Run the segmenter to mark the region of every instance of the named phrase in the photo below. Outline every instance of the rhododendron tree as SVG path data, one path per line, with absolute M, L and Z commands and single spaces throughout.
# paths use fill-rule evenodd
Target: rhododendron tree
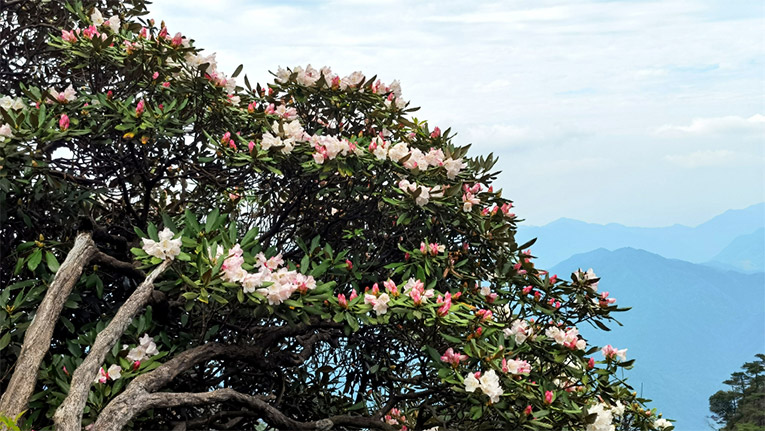
M 497 429 L 650 429 L 671 427 L 620 378 L 622 368 L 631 368 L 624 349 L 588 345 L 578 330 L 585 324 L 605 329 L 619 308 L 606 293 L 597 293 L 599 280 L 593 271 L 575 271 L 569 282 L 536 267 L 529 246 L 515 242 L 516 217 L 510 200 L 492 185 L 498 174 L 494 156 L 468 156 L 468 147 L 456 145 L 453 133 L 416 118 L 400 84 L 355 71 L 344 76 L 327 67 L 276 68 L 273 82 L 252 85 L 239 68 L 229 75 L 219 69 L 214 56 L 200 51 L 190 38 L 163 23 L 145 19 L 143 5 L 68 4 L 71 19 L 48 38 L 52 53 L 72 78 L 51 87 L 17 82 L 21 95 L 2 99 L 0 136 L 0 202 L 15 209 L 1 214 L 3 224 L 25 227 L 3 233 L 15 249 L 3 262 L 0 318 L 2 363 L 0 413 L 39 430 L 209 428 L 444 430 Z M 40 205 L 41 194 L 56 198 Z

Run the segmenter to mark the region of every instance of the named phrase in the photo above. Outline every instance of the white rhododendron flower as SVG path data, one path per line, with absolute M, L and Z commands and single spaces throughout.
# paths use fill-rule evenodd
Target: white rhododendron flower
M 12 138 L 13 136 L 12 130 L 9 124 L 3 124 L 0 128 L 0 137 L 8 138 Z
M 115 15 L 111 17 L 104 23 L 115 33 L 118 33 L 120 29 L 121 23 L 119 16 Z
M 121 372 L 122 370 L 120 366 L 116 364 L 112 364 L 108 369 L 107 371 L 109 379 L 115 380 L 119 379 L 121 376 Z
M 476 374 L 471 373 L 466 376 L 464 380 L 465 384 L 465 390 L 468 392 L 473 392 L 479 387 L 483 393 L 490 397 L 491 402 L 495 403 L 499 402 L 499 397 L 504 394 L 499 382 L 499 378 L 493 369 L 488 371 L 478 378 L 477 379 Z
M 659 429 L 663 429 L 668 427 L 673 426 L 671 422 L 666 419 L 662 418 L 658 418 L 653 424 L 654 428 Z
M 169 228 L 165 227 L 158 235 L 160 241 L 156 241 L 146 238 L 142 239 L 143 245 L 143 250 L 150 255 L 162 259 L 173 259 L 180 254 L 180 249 L 182 241 L 180 238 L 176 239 L 173 239 L 174 233 Z
M 503 331 L 506 337 L 514 337 L 516 344 L 522 344 L 527 338 L 533 334 L 533 330 L 529 326 L 528 321 L 518 319 L 511 322 L 510 328 L 504 328 Z
M 474 373 L 470 373 L 465 377 L 464 381 L 465 385 L 465 390 L 468 392 L 473 392 L 477 389 L 480 388 L 480 381 L 475 377 Z
M 158 354 L 159 352 L 153 338 L 146 334 L 139 339 L 139 345 L 129 350 L 126 358 L 132 362 L 141 361 L 147 358 Z M 123 349 L 127 349 L 128 345 L 123 345 Z
M 587 425 L 586 431 L 614 431 L 615 427 L 613 423 L 613 417 L 612 412 L 605 403 L 598 403 L 591 407 L 587 411 L 588 415 L 594 414 L 598 415 L 593 423 Z
M 405 143 L 398 143 L 389 149 L 388 156 L 392 161 L 397 162 L 409 153 L 409 146 Z
M 450 158 L 443 161 L 443 166 L 446 170 L 447 174 L 447 177 L 451 180 L 455 179 L 459 172 L 467 166 L 467 164 L 463 162 L 461 158 L 455 160 Z
M 98 27 L 104 24 L 104 19 L 100 11 L 96 8 L 95 8 L 93 12 L 90 16 L 90 18 L 93 24 L 94 25 Z
M 379 315 L 386 314 L 388 309 L 388 305 L 390 298 L 387 293 L 381 293 L 378 297 L 373 294 L 366 294 L 364 299 L 364 303 L 373 305 L 374 311 Z
M 574 327 L 564 331 L 556 327 L 549 327 L 545 332 L 546 336 L 554 340 L 558 344 L 563 345 L 566 347 L 582 350 L 586 349 L 586 341 L 579 338 L 579 334 L 578 329 Z
M 76 99 L 76 93 L 74 89 L 71 84 L 70 84 L 64 91 L 60 93 L 53 88 L 49 88 L 49 92 L 54 99 L 60 103 L 67 103 L 72 101 Z
M 578 271 L 578 275 L 580 280 L 593 280 L 598 278 L 594 272 L 592 267 L 585 272 L 580 269 Z M 594 293 L 599 289 L 597 289 L 599 281 L 588 285 L 587 287 Z

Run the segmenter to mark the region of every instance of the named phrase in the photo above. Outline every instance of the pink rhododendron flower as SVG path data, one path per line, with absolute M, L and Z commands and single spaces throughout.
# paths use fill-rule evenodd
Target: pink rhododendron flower
M 453 348 L 448 348 L 445 353 L 440 357 L 441 361 L 452 364 L 453 367 L 457 367 L 461 361 L 466 361 L 469 357 L 466 355 L 454 352 Z
M 437 310 L 437 314 L 442 317 L 448 314 L 452 304 L 452 297 L 451 293 L 447 292 L 443 297 L 439 296 L 436 301 L 438 304 L 442 304 Z
M 100 36 L 100 34 L 97 29 L 96 26 L 92 25 L 82 30 L 82 36 L 88 39 L 92 39 L 94 37 Z
M 71 43 L 75 43 L 77 42 L 77 38 L 74 31 L 70 31 L 64 30 L 62 28 L 61 33 L 62 31 L 62 36 L 61 36 L 64 41 Z
M 383 284 L 387 291 L 394 297 L 399 296 L 399 292 L 396 284 L 391 279 L 387 279 Z
M 607 345 L 600 350 L 607 359 L 613 359 L 617 356 L 620 360 L 625 361 L 626 359 L 626 353 L 628 349 L 623 349 L 619 350 L 610 345 Z

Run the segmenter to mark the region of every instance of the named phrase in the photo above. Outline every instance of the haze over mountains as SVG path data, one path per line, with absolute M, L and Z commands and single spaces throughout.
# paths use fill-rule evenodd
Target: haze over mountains
M 593 224 L 571 219 L 562 218 L 543 226 L 519 226 L 517 236 L 520 244 L 531 238 L 539 238 L 532 248 L 533 255 L 540 257 L 537 261 L 539 267 L 550 267 L 575 254 L 587 252 L 600 248 L 612 250 L 624 247 L 638 248 L 655 253 L 668 258 L 680 259 L 695 263 L 710 262 L 737 238 L 754 234 L 758 229 L 765 228 L 765 202 L 742 209 L 730 210 L 695 227 L 679 225 L 657 228 L 630 227 L 614 223 L 605 225 Z M 762 247 L 765 241 L 765 230 L 754 236 L 750 239 Z M 765 263 L 761 261 L 759 268 L 763 270 Z
M 598 225 L 567 219 L 562 219 L 541 227 L 520 228 L 517 236 L 519 243 L 537 236 L 537 241 L 532 247 L 533 255 L 540 256 L 537 266 L 567 278 L 574 270 L 592 268 L 601 279 L 599 289 L 618 299 L 616 303 L 633 309 L 614 315 L 625 326 L 611 325 L 611 333 L 588 327 L 579 328 L 592 345 L 611 344 L 618 348 L 628 348 L 628 359 L 637 358 L 635 368 L 625 373 L 629 384 L 650 399 L 668 417 L 677 420 L 676 431 L 709 430 L 708 397 L 725 386 L 721 382 L 756 354 L 765 352 L 765 202 L 744 209 L 728 211 L 696 227 L 674 226 L 659 228 L 636 228 L 616 224 Z

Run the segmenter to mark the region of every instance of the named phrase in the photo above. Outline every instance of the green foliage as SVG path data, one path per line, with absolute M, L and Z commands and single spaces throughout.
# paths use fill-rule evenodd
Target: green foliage
M 722 426 L 721 430 L 740 431 L 760 431 L 765 430 L 765 355 L 757 353 L 755 361 L 745 363 L 741 366 L 742 371 L 732 373 L 731 378 L 723 382 L 732 388 L 728 390 L 721 390 L 709 397 L 710 408 L 712 419 Z

